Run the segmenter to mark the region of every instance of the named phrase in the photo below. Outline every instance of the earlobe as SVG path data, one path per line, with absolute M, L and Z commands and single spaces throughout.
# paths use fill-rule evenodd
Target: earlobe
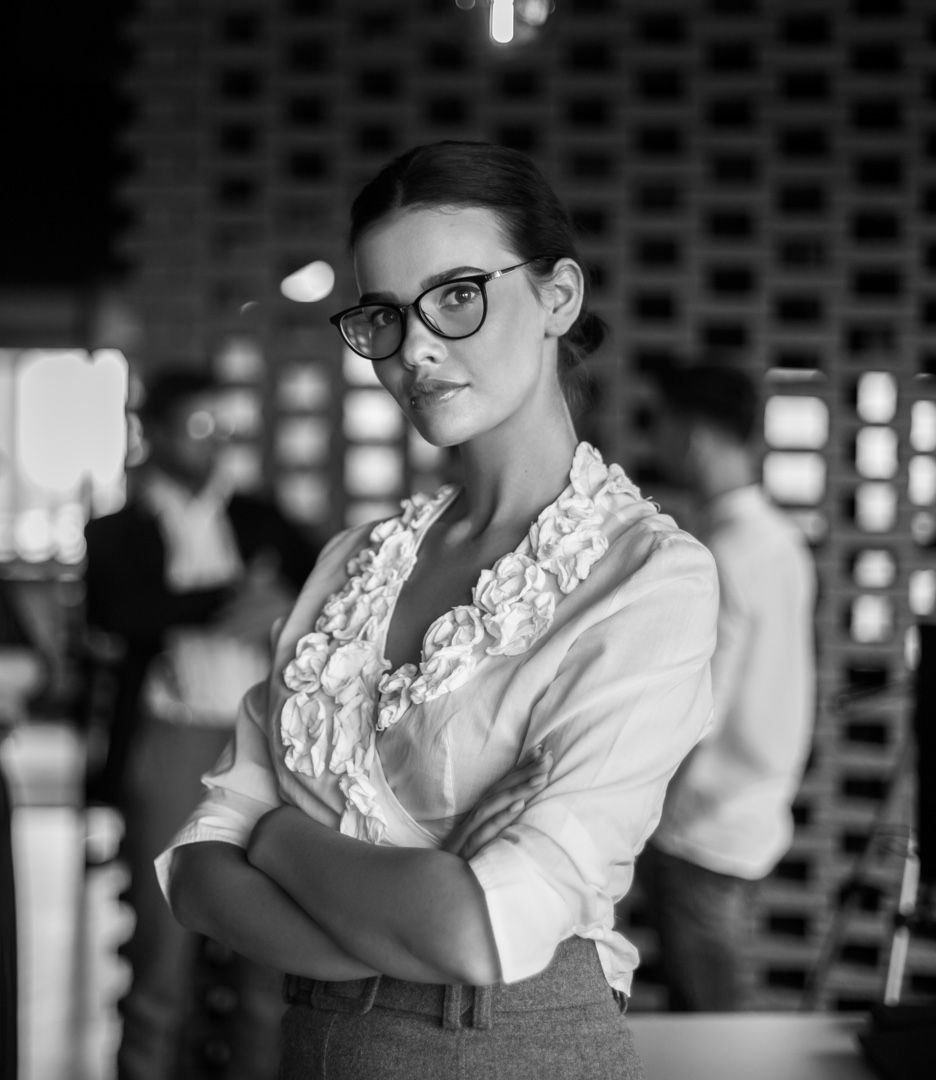
M 549 282 L 546 287 L 546 296 L 548 311 L 546 329 L 549 336 L 560 337 L 570 329 L 580 312 L 584 297 L 584 276 L 581 267 L 572 258 L 563 258 L 556 262 Z

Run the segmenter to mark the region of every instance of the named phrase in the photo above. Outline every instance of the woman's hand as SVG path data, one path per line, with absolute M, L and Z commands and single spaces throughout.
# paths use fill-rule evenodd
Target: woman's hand
M 538 747 L 530 760 L 513 768 L 492 786 L 448 837 L 442 846 L 444 850 L 468 860 L 486 844 L 516 820 L 530 799 L 545 786 L 552 763 L 551 753 Z

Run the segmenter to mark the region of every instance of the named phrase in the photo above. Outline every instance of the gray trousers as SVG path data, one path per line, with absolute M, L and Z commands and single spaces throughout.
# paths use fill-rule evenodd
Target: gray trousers
M 386 978 L 336 984 L 286 977 L 286 997 L 291 1003 L 283 1022 L 283 1054 L 279 1080 L 600 1080 L 645 1080 L 625 1017 L 603 976 L 594 943 L 575 938 L 561 944 L 548 970 L 532 978 L 505 987 L 477 988 L 408 983 Z

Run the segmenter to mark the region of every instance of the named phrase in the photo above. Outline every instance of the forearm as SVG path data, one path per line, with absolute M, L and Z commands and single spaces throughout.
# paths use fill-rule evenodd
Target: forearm
M 170 892 L 171 907 L 178 921 L 188 928 L 218 941 L 244 956 L 282 971 L 332 981 L 355 979 L 376 974 L 375 969 L 350 956 L 273 881 L 261 871 L 249 865 L 242 849 L 228 843 L 203 842 L 183 846 L 174 853 Z
M 424 982 L 459 982 L 482 985 L 499 982 L 500 970 L 482 890 L 466 862 L 456 855 L 435 849 L 381 847 L 349 838 L 317 824 L 295 808 L 283 807 L 265 816 L 255 829 L 247 859 L 277 882 L 340 946 L 366 964 L 395 977 Z

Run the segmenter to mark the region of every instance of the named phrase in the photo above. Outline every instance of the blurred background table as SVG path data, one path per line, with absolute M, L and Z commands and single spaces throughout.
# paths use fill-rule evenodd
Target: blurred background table
M 649 1080 L 829 1080 L 875 1080 L 875 1074 L 863 1057 L 856 1035 L 864 1023 L 864 1016 L 848 1014 L 757 1013 L 729 1014 L 634 1014 L 628 1019 Z

